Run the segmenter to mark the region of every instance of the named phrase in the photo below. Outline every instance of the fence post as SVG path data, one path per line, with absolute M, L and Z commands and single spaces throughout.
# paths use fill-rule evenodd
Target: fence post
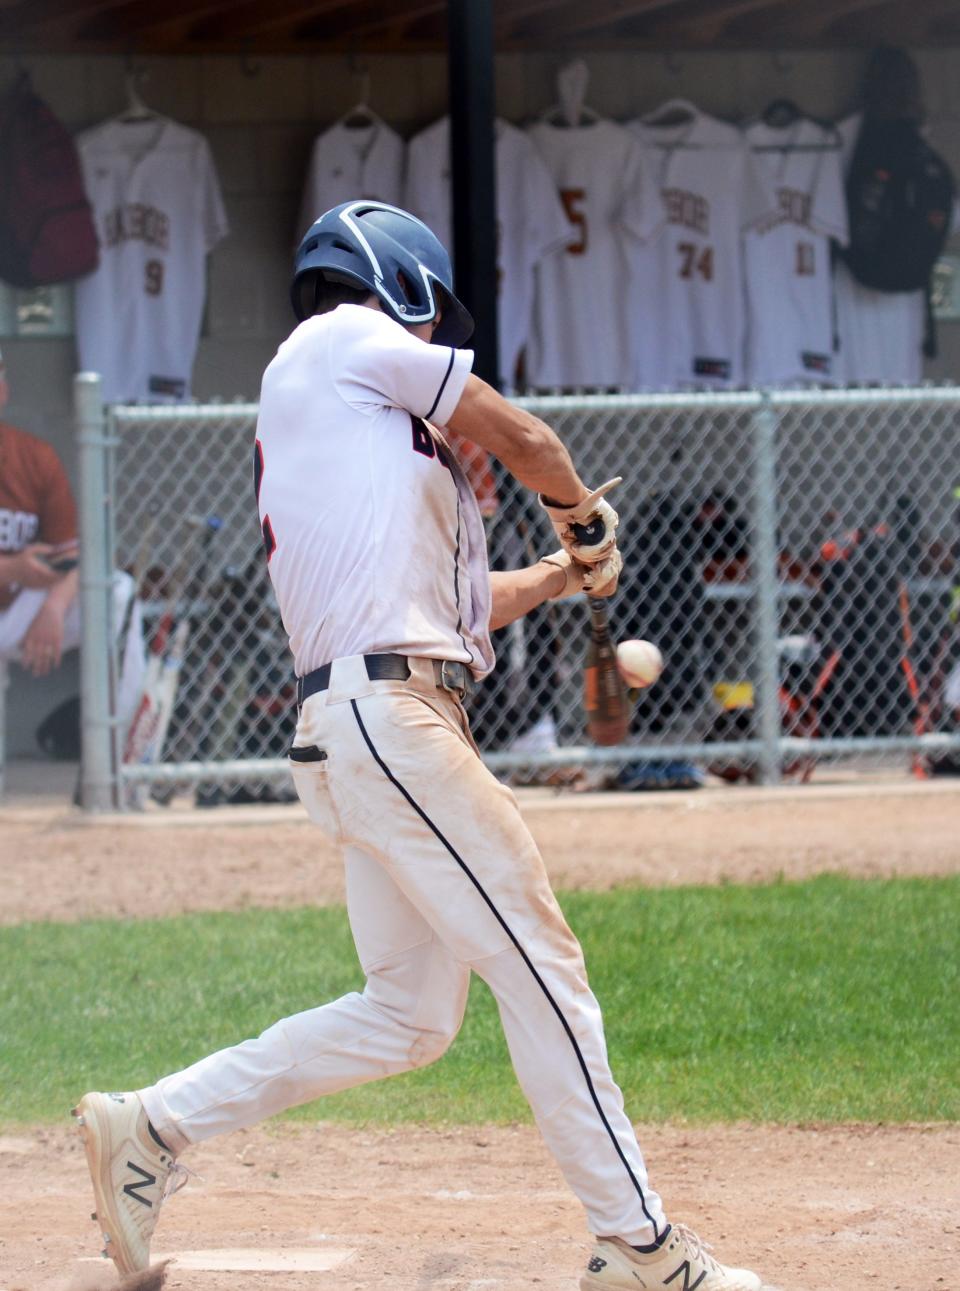
M 79 474 L 80 586 L 81 622 L 81 805 L 85 811 L 108 811 L 116 805 L 113 766 L 113 714 L 111 710 L 111 610 L 112 556 L 108 544 L 106 472 L 107 435 L 100 377 L 96 373 L 80 372 L 74 379 L 74 412 L 77 431 Z
M 759 761 L 761 781 L 767 785 L 779 783 L 781 775 L 778 636 L 779 632 L 779 588 L 777 534 L 777 437 L 778 421 L 768 395 L 763 394 L 754 421 L 753 539 L 751 557 L 754 592 L 755 703 L 756 733 L 762 744 Z

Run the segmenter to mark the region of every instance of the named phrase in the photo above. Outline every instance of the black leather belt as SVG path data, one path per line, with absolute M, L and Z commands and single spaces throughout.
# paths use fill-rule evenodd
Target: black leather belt
M 411 674 L 407 657 L 399 654 L 368 654 L 363 657 L 368 678 L 372 681 L 379 680 L 407 680 Z M 466 665 L 459 662 L 432 660 L 437 686 L 463 697 L 470 693 L 472 686 L 472 676 Z M 297 702 L 300 707 L 310 696 L 328 689 L 330 684 L 331 664 L 327 663 L 297 679 Z

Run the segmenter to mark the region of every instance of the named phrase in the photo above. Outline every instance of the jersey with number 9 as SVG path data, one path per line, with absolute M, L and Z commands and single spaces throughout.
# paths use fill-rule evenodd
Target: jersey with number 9
M 164 118 L 151 117 L 141 121 L 108 121 L 81 134 L 77 144 L 100 241 L 100 265 L 96 272 L 77 283 L 76 300 L 78 350 L 81 368 L 101 373 L 105 400 L 171 401 L 188 397 L 205 295 L 205 256 L 227 231 L 226 217 L 209 147 L 202 135 Z

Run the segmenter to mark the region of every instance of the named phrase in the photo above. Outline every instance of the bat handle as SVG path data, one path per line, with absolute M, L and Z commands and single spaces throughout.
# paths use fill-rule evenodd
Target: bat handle
M 578 544 L 582 546 L 591 546 L 599 541 L 603 537 L 605 530 L 605 523 L 602 518 L 598 517 L 587 524 L 572 524 L 571 528 Z
M 591 621 L 592 634 L 595 640 L 603 640 L 609 637 L 608 607 L 605 599 L 588 596 L 587 600 Z

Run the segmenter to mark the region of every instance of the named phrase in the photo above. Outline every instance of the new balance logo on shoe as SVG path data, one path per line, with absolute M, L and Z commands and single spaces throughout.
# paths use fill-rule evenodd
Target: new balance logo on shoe
M 134 1162 L 128 1160 L 127 1167 L 137 1173 L 140 1177 L 139 1181 L 127 1183 L 123 1186 L 123 1192 L 127 1195 L 152 1209 L 153 1203 L 146 1197 L 141 1195 L 139 1190 L 153 1187 L 157 1181 L 156 1176 L 144 1170 Z
M 608 1262 L 595 1255 L 590 1260 L 588 1266 L 588 1272 L 598 1273 L 602 1271 L 606 1266 Z
M 707 1270 L 701 1271 L 700 1275 L 694 1282 L 690 1282 L 691 1267 L 688 1260 L 685 1260 L 670 1276 L 664 1279 L 664 1285 L 669 1285 L 683 1273 L 683 1281 L 682 1286 L 678 1288 L 678 1291 L 694 1291 L 703 1282 L 707 1275 Z

